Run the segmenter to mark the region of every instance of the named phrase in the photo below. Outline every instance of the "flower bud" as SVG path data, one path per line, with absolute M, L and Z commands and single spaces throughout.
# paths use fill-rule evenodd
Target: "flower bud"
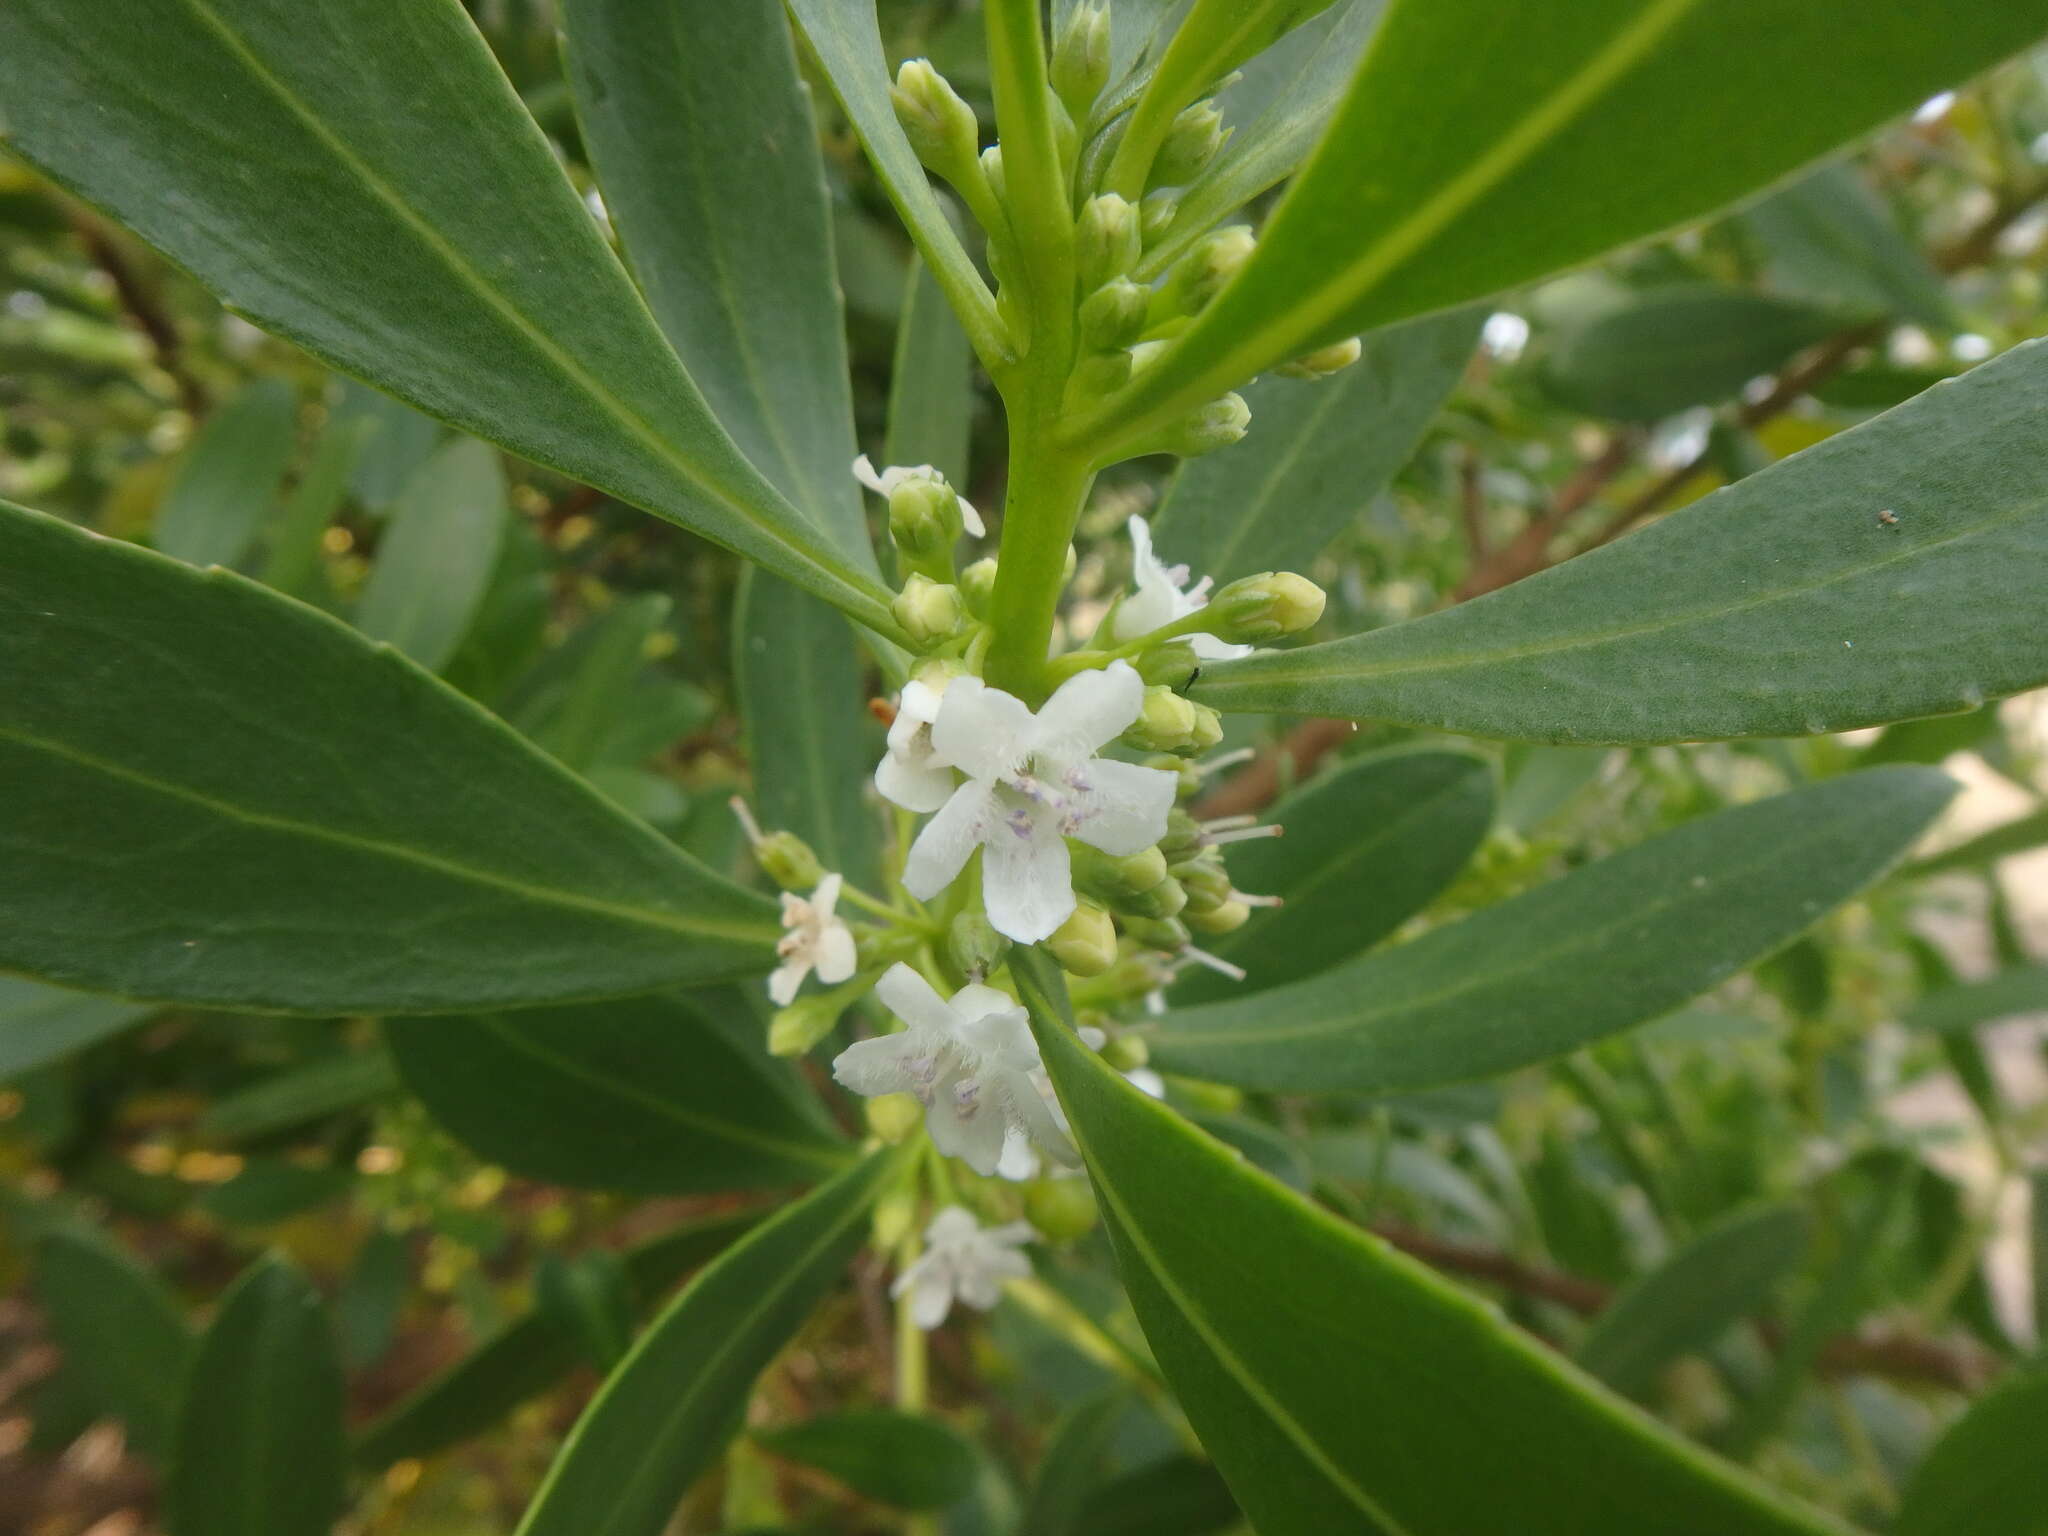
M 1121 908 L 1126 900 L 1152 890 L 1168 878 L 1167 861 L 1156 846 L 1129 855 L 1116 857 L 1102 853 L 1088 845 L 1076 845 L 1073 849 L 1073 867 L 1076 881 L 1109 904 Z
M 1213 101 L 1202 101 L 1185 108 L 1173 121 L 1155 158 L 1148 182 L 1154 186 L 1186 186 L 1217 156 L 1230 134 L 1222 127 L 1222 113 Z
M 1163 684 L 1147 687 L 1139 716 L 1123 733 L 1122 739 L 1125 744 L 1142 751 L 1181 752 L 1191 744 L 1195 728 L 1195 705 Z
M 1139 214 L 1140 239 L 1143 245 L 1148 248 L 1157 244 L 1162 240 L 1178 214 L 1180 200 L 1176 191 L 1156 190 L 1145 195 L 1140 203 Z
M 1006 181 L 1004 173 L 1002 153 L 999 145 L 992 145 L 980 153 L 979 161 L 984 177 L 997 201 L 1006 204 Z
M 990 556 L 973 562 L 959 573 L 958 588 L 969 612 L 979 618 L 988 615 L 998 568 L 996 560 Z
M 1193 457 L 1233 444 L 1242 439 L 1250 424 L 1250 411 L 1242 397 L 1232 391 L 1191 413 L 1167 432 L 1157 451 L 1174 453 L 1184 457 Z
M 1256 237 L 1248 225 L 1232 225 L 1205 235 L 1174 265 L 1164 285 L 1152 295 L 1151 318 L 1155 323 L 1200 312 L 1244 266 L 1256 248 Z
M 772 1015 L 769 1023 L 768 1048 L 771 1055 L 782 1057 L 802 1056 L 833 1030 L 853 998 L 845 988 L 834 989 L 805 995 Z
M 1186 1079 L 1176 1077 L 1172 1080 L 1175 1091 L 1186 1100 L 1191 1109 L 1216 1114 L 1233 1114 L 1242 1109 L 1245 1096 L 1243 1090 L 1227 1084 Z
M 1167 858 L 1179 860 L 1190 856 L 1203 846 L 1203 836 L 1200 824 L 1192 815 L 1177 806 L 1168 812 L 1167 833 L 1158 846 Z
M 1274 369 L 1275 373 L 1285 377 L 1315 380 L 1330 376 L 1356 363 L 1362 355 L 1362 342 L 1354 336 L 1308 353 Z
M 1257 642 L 1309 629 L 1320 619 L 1327 599 L 1321 587 L 1292 572 L 1270 572 L 1235 580 L 1218 593 L 1203 612 L 1218 619 L 1208 632 L 1229 643 Z
M 1075 238 L 1078 281 L 1083 291 L 1090 291 L 1134 268 L 1142 252 L 1139 211 L 1122 197 L 1112 192 L 1090 198 L 1083 204 L 1076 223 Z
M 963 532 L 963 520 L 958 495 L 938 477 L 905 478 L 889 493 L 889 532 L 897 548 L 913 563 L 935 562 L 950 569 L 953 548 Z
M 892 1093 L 865 1100 L 865 1117 L 870 1132 L 889 1145 L 899 1144 L 922 1126 L 924 1115 L 923 1107 L 913 1094 L 907 1093 Z
M 1142 372 L 1156 362 L 1163 355 L 1170 345 L 1167 340 L 1152 340 L 1143 342 L 1129 349 L 1132 371 L 1134 375 Z
M 1081 118 L 1107 84 L 1111 66 L 1109 11 L 1105 6 L 1090 3 L 1075 7 L 1054 40 L 1049 67 L 1050 85 L 1074 118 Z
M 1069 404 L 1077 406 L 1089 400 L 1105 397 L 1120 389 L 1131 378 L 1133 361 L 1130 351 L 1117 350 L 1097 353 L 1082 358 L 1073 371 L 1068 386 Z
M 1189 752 L 1195 756 L 1209 751 L 1222 741 L 1223 731 L 1219 712 L 1207 705 L 1195 704 L 1196 717 L 1191 735 Z
M 1143 766 L 1175 774 L 1178 780 L 1176 787 L 1176 799 L 1183 800 L 1190 799 L 1201 792 L 1205 776 L 1198 766 L 1186 758 L 1176 755 L 1161 755 L 1147 759 Z
M 1120 909 L 1140 918 L 1154 920 L 1178 918 L 1187 905 L 1187 895 L 1180 883 L 1169 876 L 1147 891 L 1125 898 Z
M 1229 900 L 1205 912 L 1187 911 L 1184 920 L 1190 928 L 1208 935 L 1226 934 L 1242 926 L 1250 917 L 1250 908 L 1243 901 Z
M 891 612 L 908 636 L 919 645 L 930 646 L 953 637 L 965 624 L 967 615 L 957 587 L 932 581 L 922 574 L 913 573 L 907 579 L 901 592 L 892 604 Z
M 1194 859 L 1173 865 L 1171 872 L 1188 892 L 1190 914 L 1209 911 L 1232 899 L 1233 887 L 1220 855 L 1214 850 L 1202 850 Z
M 1105 1061 L 1119 1072 L 1128 1072 L 1146 1066 L 1149 1060 L 1149 1049 L 1144 1039 L 1137 1034 L 1125 1033 L 1109 1038 L 1099 1053 Z
M 948 955 L 955 967 L 973 981 L 981 981 L 1002 961 L 1012 942 L 997 931 L 983 913 L 963 912 L 954 918 L 948 929 L 946 942 Z
M 1023 1200 L 1025 1217 L 1040 1236 L 1051 1244 L 1075 1242 L 1092 1230 L 1098 1219 L 1096 1203 L 1088 1180 L 1078 1177 L 1038 1179 L 1025 1186 Z
M 872 1246 L 879 1252 L 892 1252 L 913 1230 L 918 1216 L 918 1198 L 915 1186 L 906 1182 L 889 1191 L 876 1201 L 872 1222 Z
M 1199 669 L 1200 661 L 1191 644 L 1185 641 L 1174 641 L 1155 647 L 1137 658 L 1136 667 L 1141 678 L 1148 684 L 1164 685 L 1178 689 L 1187 686 Z
M 1136 915 L 1123 915 L 1120 920 L 1124 932 L 1136 942 L 1146 947 L 1173 953 L 1186 947 L 1191 939 L 1186 925 L 1177 918 L 1155 920 Z
M 1117 934 L 1108 912 L 1094 902 L 1084 898 L 1077 901 L 1076 909 L 1044 945 L 1069 973 L 1082 977 L 1100 975 L 1115 963 L 1117 956 Z
M 1107 352 L 1127 347 L 1138 340 L 1146 325 L 1150 298 L 1148 290 L 1127 278 L 1116 277 L 1099 287 L 1081 303 L 1078 314 L 1079 338 L 1084 351 Z M 1126 354 L 1125 367 L 1128 372 L 1129 360 Z
M 925 58 L 905 60 L 889 93 L 899 123 L 923 165 L 950 179 L 959 175 L 976 160 L 979 141 L 979 125 L 972 109 Z
M 786 890 L 808 892 L 814 889 L 824 875 L 822 864 L 815 853 L 805 841 L 792 832 L 784 830 L 767 834 L 754 843 L 752 851 L 757 864 L 777 885 Z

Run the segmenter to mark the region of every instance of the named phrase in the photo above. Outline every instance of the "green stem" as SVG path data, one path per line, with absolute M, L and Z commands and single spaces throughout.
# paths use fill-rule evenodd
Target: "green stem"
M 895 1320 L 894 1394 L 897 1408 L 904 1413 L 921 1414 L 928 1408 L 929 1370 L 926 1334 L 913 1321 L 909 1291 L 896 1302 Z M 904 1521 L 905 1536 L 939 1536 L 938 1516 L 911 1514 Z M 920 1254 L 921 1242 L 915 1230 L 903 1240 L 897 1254 L 898 1274 L 905 1272 Z
M 1093 478 L 1091 471 L 1059 450 L 1013 404 L 1010 466 L 1000 555 L 991 602 L 992 639 L 987 652 L 987 680 L 1036 706 L 1049 690 L 1047 660 L 1059 597 L 1065 580 L 1067 550 Z

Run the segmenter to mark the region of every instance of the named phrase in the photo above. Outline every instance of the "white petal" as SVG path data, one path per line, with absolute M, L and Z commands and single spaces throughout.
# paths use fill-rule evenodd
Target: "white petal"
M 931 735 L 936 760 L 957 767 L 976 779 L 995 780 L 1011 776 L 1025 759 L 1034 735 L 1031 713 L 1022 701 L 1004 691 L 988 687 L 978 677 L 966 676 L 954 680 L 946 689 Z
M 934 1247 L 954 1245 L 972 1240 L 980 1231 L 979 1223 L 969 1211 L 957 1205 L 949 1205 L 936 1212 L 925 1230 L 925 1242 Z
M 1235 644 L 1223 641 L 1204 632 L 1182 637 L 1187 641 L 1198 658 L 1205 660 L 1221 660 L 1234 659 L 1251 653 L 1254 647 L 1248 644 Z
M 938 1270 L 920 1278 L 913 1286 L 910 1313 L 913 1324 L 922 1331 L 930 1331 L 942 1325 L 951 1310 L 953 1299 L 952 1277 L 947 1270 Z
M 894 752 L 884 754 L 873 775 L 876 788 L 887 801 L 920 814 L 935 811 L 949 799 L 959 780 L 952 769 L 940 766 L 917 767 L 907 763 Z
M 819 919 L 829 919 L 833 916 L 843 884 L 843 876 L 837 872 L 826 872 L 808 900 L 814 912 Z
M 812 967 L 808 959 L 792 957 L 779 966 L 768 978 L 767 989 L 772 1001 L 778 1006 L 786 1007 L 794 1000 L 806 976 Z
M 926 1126 L 934 1146 L 945 1155 L 957 1157 L 983 1176 L 992 1175 L 1000 1157 L 1007 1119 L 1002 1101 L 991 1097 L 983 1080 L 957 1070 L 941 1075 L 927 1107 Z
M 987 834 L 995 813 L 991 786 L 971 780 L 960 785 L 920 832 L 907 858 L 903 878 L 904 887 L 920 899 L 929 899 L 952 882 Z
M 818 978 L 823 983 L 832 985 L 851 979 L 857 968 L 857 946 L 851 930 L 843 923 L 835 920 L 822 929 L 816 949 L 815 960 Z
M 1139 1067 L 1125 1073 L 1126 1080 L 1149 1097 L 1159 1100 L 1164 1100 L 1166 1096 L 1166 1088 L 1163 1078 L 1159 1073 L 1148 1067 Z
M 1023 1074 L 1013 1074 L 1004 1084 L 1008 1109 L 1013 1122 L 1029 1136 L 1031 1140 L 1057 1160 L 1070 1166 L 1080 1161 L 1077 1150 L 1055 1114 L 1056 1106 L 1030 1078 Z
M 1015 997 L 997 988 L 978 983 L 970 983 L 955 992 L 948 1001 L 956 1019 L 964 1023 L 982 1020 L 992 1015 L 1016 1014 L 1022 1017 L 1023 1011 Z
M 1007 1135 L 1002 1155 L 997 1165 L 996 1176 L 1015 1182 L 1024 1182 L 1036 1178 L 1040 1170 L 1041 1160 L 1027 1135 L 1013 1127 Z
M 881 977 L 875 988 L 875 994 L 880 1001 L 914 1030 L 921 1030 L 951 1039 L 957 1030 L 957 1015 L 920 972 L 905 963 L 897 962 Z
M 898 722 L 907 716 L 914 724 L 929 724 L 936 720 L 944 697 L 944 688 L 935 688 L 921 681 L 913 680 L 906 683 L 899 696 Z M 892 722 L 891 737 L 893 742 L 896 725 Z
M 958 503 L 964 530 L 971 537 L 978 539 L 986 536 L 986 527 L 983 519 L 977 510 L 964 496 L 958 496 Z
M 1164 838 L 1178 788 L 1178 776 L 1171 772 L 1100 757 L 1087 763 L 1078 773 L 1084 787 L 1075 789 L 1069 803 L 1080 819 L 1074 836 L 1116 857 L 1136 853 Z
M 1038 1240 L 1039 1234 L 1027 1221 L 1014 1221 L 986 1229 L 982 1234 L 983 1238 L 990 1243 L 1009 1246 L 1023 1244 Z
M 832 1064 L 834 1078 L 851 1091 L 869 1097 L 899 1092 L 918 1093 L 923 1086 L 913 1065 L 914 1060 L 927 1049 L 927 1044 L 910 1034 L 898 1033 L 857 1042 L 844 1049 Z
M 1105 668 L 1081 672 L 1063 683 L 1038 713 L 1030 743 L 1034 750 L 1048 760 L 1064 765 L 1080 764 L 1133 723 L 1142 709 L 1145 684 L 1128 662 L 1116 661 Z
M 887 495 L 887 490 L 883 480 L 876 472 L 867 454 L 862 454 L 853 461 L 851 468 L 853 476 L 862 486 L 880 495 Z
M 988 919 L 997 930 L 1018 943 L 1036 943 L 1050 936 L 1073 912 L 1077 903 L 1072 886 L 1070 856 L 1054 815 L 1012 817 L 992 827 L 983 860 L 983 890 Z

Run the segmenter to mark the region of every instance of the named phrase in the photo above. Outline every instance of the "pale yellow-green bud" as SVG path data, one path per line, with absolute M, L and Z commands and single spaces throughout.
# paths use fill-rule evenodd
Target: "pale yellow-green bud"
M 1086 1235 L 1096 1225 L 1098 1214 L 1093 1193 L 1086 1178 L 1038 1179 L 1025 1186 L 1023 1199 L 1026 1219 L 1042 1238 L 1054 1243 L 1070 1243 Z
M 1177 918 L 1158 920 L 1127 914 L 1119 919 L 1124 932 L 1136 942 L 1147 947 L 1173 953 L 1185 948 L 1190 939 L 1188 928 Z
M 1159 244 L 1178 215 L 1180 200 L 1177 192 L 1166 190 L 1156 190 L 1146 194 L 1141 201 L 1139 211 L 1140 239 L 1146 248 Z
M 1174 1078 L 1171 1083 L 1176 1091 L 1187 1100 L 1191 1108 L 1217 1114 L 1233 1114 L 1242 1108 L 1245 1096 L 1243 1090 L 1227 1084 L 1178 1078 Z
M 980 154 L 979 161 L 984 176 L 998 203 L 1006 201 L 1006 181 L 1004 173 L 1002 153 L 999 145 L 991 145 Z
M 1231 445 L 1242 439 L 1249 427 L 1251 416 L 1246 401 L 1232 391 L 1189 414 L 1167 432 L 1157 451 L 1176 453 L 1184 457 L 1193 457 Z
M 1075 910 L 1044 944 L 1047 949 L 1069 973 L 1082 977 L 1100 975 L 1115 963 L 1117 956 L 1117 937 L 1114 925 L 1107 911 L 1092 901 L 1083 898 L 1078 900 Z
M 905 60 L 889 93 L 899 124 L 923 164 L 949 179 L 962 175 L 978 156 L 979 125 L 972 109 L 926 59 Z
M 1324 611 L 1326 596 L 1319 586 L 1292 572 L 1269 572 L 1232 581 L 1203 609 L 1205 616 L 1214 615 L 1217 621 L 1208 631 L 1228 643 L 1252 643 L 1299 632 L 1315 625 Z
M 1142 252 L 1139 211 L 1118 194 L 1107 193 L 1089 199 L 1083 204 L 1076 222 L 1075 245 L 1078 280 L 1082 291 L 1088 292 L 1134 268 Z
M 1154 685 L 1146 689 L 1139 717 L 1122 733 L 1124 743 L 1138 750 L 1176 752 L 1188 748 L 1192 743 L 1196 720 L 1196 705 L 1164 685 Z
M 802 1056 L 833 1030 L 852 999 L 836 989 L 809 994 L 771 1015 L 768 1036 L 768 1048 L 771 1055 L 782 1057 Z
M 1230 135 L 1222 126 L 1222 114 L 1213 101 L 1202 101 L 1188 107 L 1175 118 L 1162 143 L 1148 179 L 1152 186 L 1183 186 L 1194 180 L 1215 157 Z
M 1121 908 L 1127 899 L 1152 890 L 1168 878 L 1167 860 L 1156 846 L 1123 856 L 1108 855 L 1087 845 L 1077 845 L 1072 849 L 1074 874 L 1077 882 L 1109 904 Z
M 925 646 L 937 644 L 958 634 L 968 617 L 957 586 L 935 582 L 917 572 L 907 578 L 901 592 L 892 604 L 892 614 L 913 642 Z
M 1219 712 L 1207 705 L 1195 704 L 1196 716 L 1191 734 L 1189 750 L 1195 754 L 1207 752 L 1219 744 L 1223 736 L 1223 729 Z
M 1084 351 L 1105 352 L 1126 347 L 1135 342 L 1145 329 L 1150 299 L 1148 290 L 1127 278 L 1117 276 L 1088 295 L 1079 307 L 1078 324 L 1080 340 Z
M 1132 374 L 1136 375 L 1154 364 L 1168 350 L 1170 343 L 1165 340 L 1153 340 L 1140 343 L 1129 349 Z
M 865 1116 L 870 1132 L 889 1145 L 899 1144 L 918 1129 L 923 1119 L 923 1105 L 910 1093 L 890 1093 L 865 1101 Z
M 1082 358 L 1073 371 L 1069 387 L 1073 405 L 1106 396 L 1121 388 L 1132 375 L 1132 357 L 1129 351 L 1097 352 Z
M 957 493 L 937 477 L 904 479 L 889 494 L 889 528 L 892 541 L 909 561 L 949 572 L 953 548 L 962 534 L 962 515 Z
M 1081 118 L 1108 82 L 1111 65 L 1109 12 L 1106 7 L 1090 3 L 1076 7 L 1054 39 L 1049 68 L 1050 84 L 1075 119 Z
M 996 930 L 983 913 L 963 912 L 954 918 L 947 931 L 947 953 L 955 967 L 974 981 L 981 981 L 1003 960 L 1012 942 Z
M 1233 898 L 1233 887 L 1217 850 L 1207 849 L 1201 851 L 1195 858 L 1172 866 L 1172 873 L 1189 893 L 1189 914 L 1210 911 Z
M 768 833 L 753 845 L 753 856 L 762 871 L 781 888 L 792 891 L 811 891 L 825 874 L 820 860 L 805 841 L 792 832 L 784 830 Z
M 1169 876 L 1150 889 L 1136 895 L 1126 897 L 1120 908 L 1138 917 L 1157 921 L 1179 917 L 1187 904 L 1187 894 L 1178 881 Z
M 1185 687 L 1200 668 L 1200 659 L 1187 641 L 1173 641 L 1148 650 L 1138 658 L 1135 665 L 1142 679 L 1149 684 L 1160 684 L 1176 688 Z
M 1190 928 L 1209 935 L 1227 934 L 1242 926 L 1250 918 L 1250 908 L 1241 900 L 1228 900 L 1204 912 L 1197 912 L 1190 908 L 1184 915 L 1184 920 Z
M 1165 284 L 1152 295 L 1151 317 L 1155 323 L 1200 312 L 1242 270 L 1256 248 L 1256 237 L 1248 225 L 1232 225 L 1205 235 L 1175 264 Z
M 879 1252 L 891 1252 L 912 1232 L 917 1220 L 918 1202 L 915 1188 L 907 1183 L 889 1191 L 875 1203 L 872 1225 L 872 1245 Z
M 1314 380 L 1328 377 L 1356 363 L 1362 355 L 1362 343 L 1358 337 L 1351 337 L 1303 355 L 1273 370 L 1277 374 L 1285 377 Z
M 960 593 L 970 612 L 977 617 L 984 617 L 988 615 L 998 569 L 996 560 L 990 556 L 973 562 L 960 572 L 958 583 Z
M 1100 1053 L 1104 1061 L 1121 1073 L 1145 1067 L 1149 1061 L 1149 1049 L 1144 1039 L 1137 1034 L 1125 1033 L 1113 1036 L 1106 1041 Z
M 1203 835 L 1201 826 L 1192 815 L 1177 806 L 1168 812 L 1166 835 L 1159 845 L 1167 857 L 1177 860 L 1187 857 L 1203 846 Z

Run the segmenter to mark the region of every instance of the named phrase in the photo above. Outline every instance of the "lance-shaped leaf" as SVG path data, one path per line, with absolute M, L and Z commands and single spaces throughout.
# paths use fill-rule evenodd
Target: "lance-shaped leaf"
M 0 976 L 0 1082 L 25 1074 L 118 1033 L 146 1019 L 155 1011 L 151 1006 L 134 1004 L 42 985 L 12 977 Z
M 1658 1426 L 1503 1321 L 1498 1312 L 1289 1191 L 1130 1085 L 1080 1044 L 1064 1014 L 1056 973 L 1033 954 L 1012 960 L 1048 1070 L 1074 1128 L 1136 1313 L 1178 1399 L 1261 1536 L 1319 1536 L 1352 1531 L 1387 1536 L 1466 1536 L 1479 1531 L 1567 1531 L 1586 1536 L 1758 1536 L 1842 1531 Z
M 312 9 L 283 0 L 116 0 L 82 9 L 59 0 L 24 0 L 0 13 L 0 97 L 11 147 L 188 267 L 239 312 L 343 369 L 444 419 L 721 542 L 886 631 L 885 597 L 736 448 L 679 362 L 462 8 L 452 0 L 338 0 Z
M 1909 1029 L 1946 1033 L 1966 1031 L 2009 1015 L 2048 1010 L 2048 965 L 2014 966 L 1982 980 L 1945 987 L 1924 994 L 1902 1020 Z
M 180 1385 L 196 1346 L 177 1302 L 156 1275 L 96 1228 L 54 1229 L 37 1246 L 35 1288 L 52 1333 L 64 1352 L 66 1373 L 81 1383 L 95 1413 L 120 1418 L 139 1451 L 152 1458 L 163 1457 L 171 1442 Z
M 1631 744 L 1824 732 L 1964 709 L 2048 681 L 2048 633 L 2039 622 L 2039 594 L 2048 583 L 2048 457 L 2033 450 L 2048 405 L 2048 344 L 2035 342 L 1696 503 L 1641 532 L 1509 588 L 1426 618 L 1315 647 L 1252 656 L 1204 671 L 1194 694 L 1217 708 L 1376 718 L 1514 740 Z
M 1848 164 L 1834 163 L 1819 168 L 1747 209 L 1741 220 L 1764 250 L 1766 281 L 1773 287 L 1823 306 L 1874 316 L 1903 315 L 1942 328 L 1955 319 L 1938 271 L 1900 229 L 1891 212 Z
M 902 1154 L 886 1149 L 867 1158 L 761 1225 L 702 1271 L 651 1324 L 579 1419 L 518 1529 L 518 1536 L 655 1536 L 666 1528 L 684 1491 L 715 1458 L 738 1425 L 754 1381 L 824 1297 L 866 1235 L 868 1209 L 902 1161 Z
M 495 565 L 506 519 L 506 484 L 497 451 L 475 440 L 459 440 L 438 451 L 411 476 L 397 498 L 355 617 L 357 627 L 371 638 L 388 642 L 431 671 L 438 671 L 455 651 L 484 598 Z
M 2048 1458 L 2042 1455 L 2042 1425 L 2048 1422 L 2048 1370 L 2036 1368 L 1999 1384 L 1974 1404 L 1936 1443 L 1907 1486 L 1894 1529 L 1898 1536 L 1975 1536 L 1979 1533 L 2010 1532 L 2015 1536 L 2037 1536 L 2048 1528 Z
M 152 538 L 158 550 L 196 565 L 230 564 L 240 559 L 256 536 L 294 451 L 296 440 L 296 402 L 292 388 L 278 379 L 256 380 L 206 420 L 180 463 L 156 517 Z
M 318 612 L 227 572 L 208 572 L 0 503 L 0 837 L 0 965 L 56 982 L 125 995 L 264 1010 L 397 1013 L 542 1003 L 647 990 L 766 969 L 778 931 L 769 903 L 719 877 L 620 811 L 484 711 L 404 659 Z
M 1359 362 L 1323 381 L 1263 378 L 1244 392 L 1258 429 L 1231 451 L 1187 460 L 1176 476 L 1156 519 L 1155 537 L 1169 557 L 1221 585 L 1241 576 L 1274 570 L 1303 570 L 1381 491 L 1412 455 L 1423 432 L 1458 381 L 1473 350 L 1482 316 L 1462 310 L 1367 337 Z
M 436 1118 L 481 1156 L 528 1177 L 583 1187 L 665 1193 L 784 1187 L 808 1182 L 840 1169 L 849 1155 L 843 1144 L 819 1126 L 781 1061 L 768 1057 L 758 1028 L 751 1028 L 752 1050 L 682 1000 L 654 997 L 598 1004 L 465 1017 L 391 1021 L 386 1034 L 406 1082 Z
M 2048 809 L 2042 809 L 2003 824 L 1979 835 L 1906 866 L 1902 873 L 1909 876 L 1923 877 L 1990 864 L 2011 855 L 2031 850 L 2048 842 Z
M 891 369 L 885 460 L 891 465 L 932 464 L 958 489 L 968 485 L 970 437 L 975 400 L 971 374 L 972 356 L 967 339 L 927 266 L 913 257 L 906 280 Z
M 1477 299 L 1707 213 L 1757 189 L 2036 40 L 2048 27 L 2043 0 L 1958 9 L 1935 0 L 1909 0 L 1876 14 L 1857 0 L 1578 0 L 1567 7 L 1534 0 L 1394 0 L 1329 131 L 1269 224 L 1254 259 L 1169 353 L 1081 431 L 1093 441 L 1124 440 L 1166 423 L 1277 361 L 1338 337 Z
M 1954 793 L 1954 782 L 1925 767 L 1890 767 L 1859 773 L 1700 819 L 1463 920 L 1287 987 L 1171 1014 L 1152 1043 L 1153 1060 L 1168 1071 L 1274 1090 L 1384 1092 L 1485 1076 L 1543 1061 L 1655 1018 L 1780 947 L 1878 876 L 1912 844 Z
M 848 1410 L 753 1433 L 753 1438 L 776 1455 L 821 1471 L 867 1498 L 907 1509 L 945 1509 L 970 1495 L 979 1470 L 975 1447 L 937 1418 L 884 1409 Z

